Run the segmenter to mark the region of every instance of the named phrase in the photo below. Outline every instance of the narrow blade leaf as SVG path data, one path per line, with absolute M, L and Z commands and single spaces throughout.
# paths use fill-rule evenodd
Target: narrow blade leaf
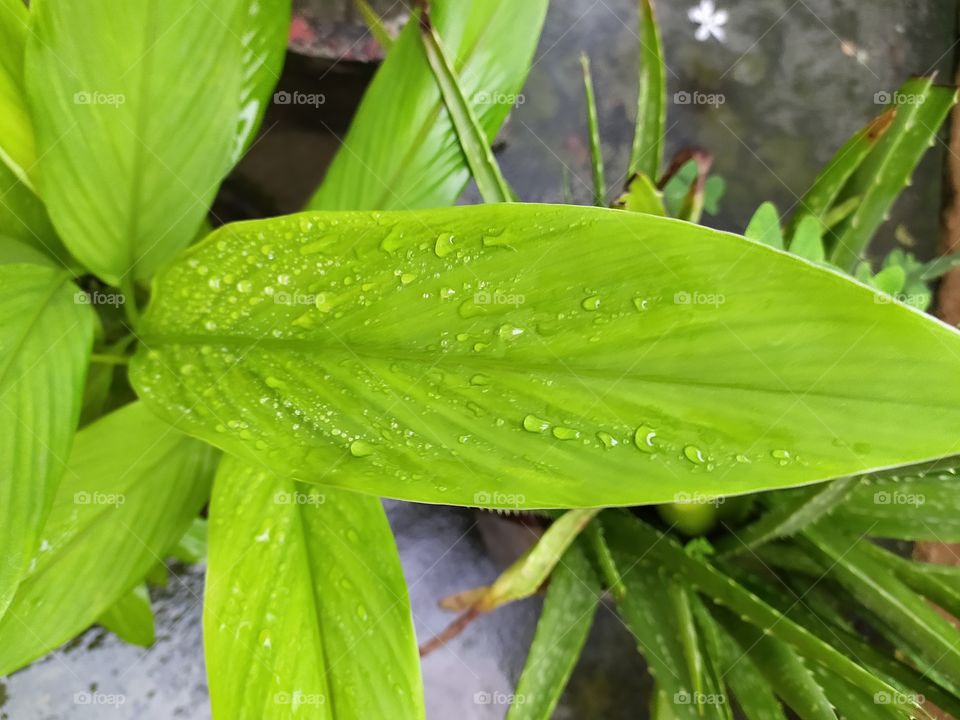
M 483 200 L 489 203 L 512 201 L 512 195 L 493 155 L 490 144 L 469 100 L 465 95 L 456 72 L 437 32 L 431 23 L 429 13 L 424 9 L 420 18 L 421 35 L 426 56 L 435 78 L 470 170 Z
M 507 720 L 549 720 L 571 674 L 588 635 L 601 593 L 600 582 L 581 543 L 577 542 L 570 546 L 552 575 L 535 635 L 515 695 L 523 701 L 512 704 L 507 714 Z
M 942 542 L 960 542 L 960 494 L 956 491 L 960 480 L 954 472 L 930 472 L 922 475 L 907 475 L 885 479 L 871 477 L 862 479 L 852 490 L 844 503 L 832 515 L 836 523 L 852 534 L 909 540 L 928 540 Z
M 844 189 L 844 195 L 860 195 L 861 199 L 857 207 L 837 230 L 831 260 L 835 265 L 848 270 L 853 269 L 876 231 L 883 222 L 893 202 L 907 183 L 917 163 L 935 138 L 945 118 L 956 101 L 957 91 L 952 88 L 934 86 L 930 77 L 913 78 L 903 85 L 896 95 L 896 114 L 891 125 L 872 151 L 857 168 Z
M 599 131 L 597 109 L 589 58 L 586 53 L 581 53 L 580 60 L 582 69 L 587 120 L 594 190 L 594 204 L 601 207 L 606 205 L 606 188 L 601 141 Z
M 410 22 L 399 36 L 366 93 L 350 129 L 321 186 L 308 205 L 313 209 L 358 209 L 381 210 L 452 205 L 468 182 L 471 173 L 425 54 L 418 22 Z M 450 57 L 452 66 L 490 145 L 523 86 L 546 13 L 547 0 L 528 0 L 520 4 L 509 0 L 436 0 L 431 3 L 431 20 Z
M 663 142 L 666 120 L 666 82 L 662 46 L 656 18 L 653 0 L 639 0 L 639 12 L 640 62 L 637 119 L 628 173 L 642 173 L 654 180 L 658 179 L 663 153 Z

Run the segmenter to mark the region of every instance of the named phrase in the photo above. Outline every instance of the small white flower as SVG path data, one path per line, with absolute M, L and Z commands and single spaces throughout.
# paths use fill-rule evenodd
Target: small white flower
M 689 9 L 688 14 L 690 21 L 698 25 L 695 36 L 698 41 L 706 41 L 712 36 L 722 43 L 725 39 L 725 31 L 723 27 L 727 22 L 730 14 L 725 10 L 718 10 L 715 6 L 714 0 L 701 0 L 698 6 Z

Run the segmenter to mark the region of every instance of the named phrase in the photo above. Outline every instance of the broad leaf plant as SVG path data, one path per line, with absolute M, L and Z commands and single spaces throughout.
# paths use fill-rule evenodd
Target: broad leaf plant
M 624 191 L 608 205 L 589 60 L 582 59 L 596 206 L 524 204 L 510 188 L 490 148 L 530 67 L 548 1 L 433 0 L 394 39 L 365 2 L 360 10 L 388 51 L 321 186 L 300 214 L 222 225 L 209 209 L 222 180 L 251 145 L 281 70 L 291 10 L 287 0 L 90 0 L 84 3 L 0 1 L 0 676 L 21 669 L 97 623 L 137 645 L 154 642 L 149 590 L 169 558 L 206 563 L 203 633 L 213 718 L 423 718 L 419 654 L 400 562 L 380 497 L 523 513 L 543 535 L 501 578 L 443 601 L 462 613 L 453 627 L 545 589 L 543 612 L 508 718 L 550 718 L 601 603 L 614 602 L 656 681 L 649 712 L 659 720 L 913 717 L 939 710 L 960 716 L 960 634 L 945 614 L 960 614 L 960 570 L 911 560 L 872 539 L 960 541 L 960 495 L 953 488 L 960 422 L 960 333 L 925 314 L 932 281 L 956 264 L 950 256 L 925 265 L 900 250 L 871 265 L 868 244 L 957 98 L 929 78 L 909 79 L 885 111 L 841 147 L 788 219 L 764 202 L 741 236 L 697 225 L 723 190 L 705 151 L 686 151 L 665 163 L 666 85 L 660 36 L 651 0 L 638 2 L 641 54 L 636 132 Z M 473 177 L 485 204 L 452 207 Z

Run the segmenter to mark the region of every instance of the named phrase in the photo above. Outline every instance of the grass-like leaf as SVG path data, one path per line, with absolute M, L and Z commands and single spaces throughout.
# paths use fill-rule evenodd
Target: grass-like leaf
M 957 491 L 958 477 L 953 471 L 933 472 L 918 475 L 908 474 L 894 478 L 865 477 L 860 480 L 834 515 L 835 521 L 851 534 L 869 534 L 873 536 L 909 540 L 928 540 L 944 542 L 960 542 L 960 495 Z
M 470 178 L 470 170 L 424 51 L 419 23 L 410 21 L 397 39 L 365 95 L 339 151 L 308 207 L 315 209 L 358 209 L 381 210 L 446 206 L 454 203 Z M 548 0 L 528 0 L 520 4 L 509 0 L 435 0 L 430 4 L 431 20 L 450 58 L 451 65 L 460 80 L 463 95 L 469 99 L 489 145 L 517 99 L 527 75 L 545 15 Z
M 785 704 L 795 711 L 801 720 L 836 720 L 830 702 L 808 666 L 791 646 L 766 634 L 758 628 L 740 620 L 736 616 L 722 608 L 715 608 L 715 614 L 746 655 L 752 659 L 756 668 L 761 672 Z M 751 703 L 751 698 L 744 698 L 745 703 Z
M 894 201 L 908 181 L 917 163 L 935 138 L 946 116 L 956 101 L 957 91 L 952 88 L 934 86 L 930 77 L 912 78 L 901 87 L 894 97 L 896 112 L 891 124 L 872 150 L 857 167 L 844 187 L 841 199 L 854 195 L 861 196 L 860 201 L 853 213 L 836 230 L 836 239 L 830 260 L 839 267 L 852 271 L 877 229 L 881 225 Z
M 606 205 L 606 187 L 602 151 L 602 147 L 599 130 L 597 109 L 589 58 L 586 53 L 581 53 L 580 60 L 582 69 L 589 141 L 594 191 L 594 204 L 601 207 Z
M 819 174 L 811 187 L 801 199 L 788 227 L 788 236 L 795 238 L 799 224 L 806 217 L 811 216 L 829 228 L 835 223 L 830 216 L 837 208 L 837 200 L 846 183 L 889 128 L 896 114 L 896 109 L 890 108 L 872 120 L 854 135 L 838 150 L 830 161 Z M 852 213 L 855 208 L 855 204 L 843 209 Z
M 721 537 L 715 545 L 718 552 L 731 555 L 748 552 L 769 541 L 790 535 L 814 523 L 839 505 L 856 484 L 856 479 L 846 478 L 813 487 L 787 491 L 766 497 L 772 507 L 753 523 Z
M 444 49 L 440 37 L 431 23 L 429 13 L 425 9 L 421 11 L 420 25 L 425 53 L 437 83 L 469 167 L 482 198 L 488 203 L 509 202 L 514 198 L 500 170 L 484 131 L 475 114 L 471 103 L 466 97 L 450 60 Z
M 948 677 L 956 683 L 960 677 L 960 636 L 954 626 L 940 615 L 918 595 L 893 575 L 880 563 L 860 546 L 862 540 L 838 531 L 826 522 L 803 531 L 804 537 L 829 561 L 830 575 L 842 585 L 858 603 L 875 615 L 898 635 L 909 641 L 919 655 L 937 666 Z
M 581 542 L 571 544 L 552 574 L 535 635 L 516 689 L 516 696 L 523 701 L 512 704 L 507 714 L 508 720 L 549 720 L 575 665 L 589 632 L 601 593 L 600 581 Z
M 871 695 L 878 692 L 897 692 L 893 687 L 845 656 L 831 645 L 820 640 L 808 629 L 792 620 L 707 562 L 685 551 L 672 539 L 621 512 L 613 512 L 602 516 L 613 547 L 630 547 L 634 553 L 643 555 L 646 564 L 662 568 L 667 573 L 697 588 L 698 592 L 734 613 L 763 632 L 792 646 L 806 661 L 819 663 Z M 901 709 L 904 714 L 909 714 L 912 707 L 906 706 Z
M 654 180 L 658 180 L 663 154 L 663 143 L 666 121 L 666 89 L 665 68 L 661 41 L 653 0 L 639 0 L 639 25 L 640 57 L 637 118 L 630 160 L 628 168 L 629 174 L 641 173 Z

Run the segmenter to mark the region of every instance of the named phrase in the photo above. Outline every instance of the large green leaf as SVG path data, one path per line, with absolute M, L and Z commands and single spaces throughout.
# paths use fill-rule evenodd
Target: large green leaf
M 39 536 L 61 478 L 79 417 L 83 387 L 93 337 L 94 315 L 90 307 L 75 302 L 76 287 L 70 283 L 68 273 L 34 265 L 4 265 L 0 267 L 0 549 L 0 617 L 6 608 L 39 542 Z
M 453 124 L 427 60 L 421 40 L 419 23 L 414 19 L 401 33 L 367 92 L 341 148 L 309 206 L 314 209 L 397 209 L 452 205 L 465 186 L 471 174 Z M 529 0 L 519 3 L 508 0 L 436 0 L 431 3 L 431 19 L 489 144 L 492 140 L 522 88 L 545 15 L 548 0 Z
M 0 0 L 0 162 L 5 163 L 9 170 L 28 187 L 32 188 L 36 170 L 35 140 L 23 84 L 23 69 L 29 14 L 23 0 Z
M 348 492 L 322 493 L 315 488 L 284 480 L 232 458 L 225 459 L 218 471 L 210 513 L 209 554 L 204 610 L 204 639 L 213 714 L 216 720 L 265 720 L 299 717 L 365 720 L 369 718 L 422 718 L 424 714 L 419 661 L 405 584 L 391 532 L 379 500 Z
M 20 247 L 25 246 L 39 254 L 38 262 L 44 262 L 43 257 L 60 259 L 49 263 L 57 267 L 69 262 L 69 256 L 56 234 L 43 204 L 25 183 L 19 180 L 11 169 L 0 161 L 0 237 L 0 251 L 6 260 Z
M 115 285 L 130 271 L 138 278 L 147 277 L 191 241 L 232 155 L 241 94 L 243 46 L 234 26 L 241 0 L 216 0 L 199 4 L 188 0 L 92 0 L 82 3 L 34 0 L 26 60 L 27 87 L 36 127 L 42 194 L 55 225 L 70 250 L 86 267 Z M 203 78 L 203 82 L 186 82 L 185 78 Z
M 801 484 L 956 453 L 960 407 L 958 333 L 841 275 L 760 244 L 683 222 L 615 210 L 535 205 L 492 205 L 408 213 L 315 213 L 225 226 L 190 251 L 156 281 L 154 300 L 141 328 L 144 346 L 131 362 L 131 377 L 140 394 L 171 422 L 237 455 L 254 459 L 296 479 L 419 501 L 503 507 L 589 506 L 665 502 L 698 492 L 712 497 Z
M 43 532 L 40 549 L 7 612 L 0 621 L 0 676 L 5 675 L 60 645 L 89 626 L 139 583 L 162 555 L 181 536 L 207 499 L 216 456 L 215 450 L 172 429 L 137 402 L 113 412 L 79 432 L 65 474 Z

